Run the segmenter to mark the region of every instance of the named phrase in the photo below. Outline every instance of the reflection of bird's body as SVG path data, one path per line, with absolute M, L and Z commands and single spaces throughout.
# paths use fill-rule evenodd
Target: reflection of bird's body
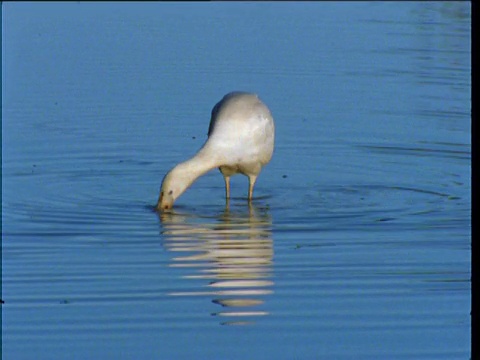
M 272 156 L 274 147 L 274 122 L 270 111 L 255 94 L 240 92 L 233 92 L 224 96 L 222 100 L 215 105 L 212 112 L 207 141 L 194 157 L 177 165 L 167 173 L 162 182 L 157 208 L 162 210 L 171 208 L 174 202 L 197 178 L 214 168 L 218 167 L 225 179 L 226 193 L 226 198 L 230 198 L 230 176 L 240 173 L 249 177 L 249 185 L 248 200 L 252 198 L 255 181 L 263 166 L 269 162 Z

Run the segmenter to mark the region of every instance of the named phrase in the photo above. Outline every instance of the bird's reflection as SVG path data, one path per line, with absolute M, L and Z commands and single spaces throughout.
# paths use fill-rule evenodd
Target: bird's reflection
M 169 251 L 186 254 L 173 257 L 171 267 L 189 267 L 197 269 L 184 278 L 196 278 L 209 280 L 204 289 L 196 291 L 172 292 L 168 295 L 179 296 L 206 295 L 211 296 L 212 302 L 223 307 L 212 315 L 229 318 L 221 324 L 234 325 L 251 324 L 255 317 L 268 315 L 268 311 L 264 309 L 264 296 L 273 293 L 272 269 L 273 245 L 271 233 L 272 221 L 268 211 L 251 205 L 243 207 L 239 211 L 231 210 L 228 202 L 225 210 L 215 216 L 199 216 L 187 213 L 177 212 L 163 213 L 159 214 L 163 229 L 164 245 Z

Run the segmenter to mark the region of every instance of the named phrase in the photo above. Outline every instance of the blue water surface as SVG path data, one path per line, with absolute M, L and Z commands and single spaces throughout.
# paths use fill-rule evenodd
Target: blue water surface
M 471 8 L 469 2 L 182 2 L 110 3 L 87 2 L 43 3 L 3 2 L 2 15 L 2 359 L 466 359 L 470 358 L 471 128 Z M 193 156 L 205 141 L 212 106 L 231 90 L 255 91 L 271 110 L 276 124 L 275 154 L 258 178 L 252 205 L 247 203 L 247 177 L 232 177 L 232 201 L 225 205 L 223 177 L 216 169 L 202 177 L 176 202 L 173 213 L 159 214 L 153 211 L 162 178 L 172 166 Z

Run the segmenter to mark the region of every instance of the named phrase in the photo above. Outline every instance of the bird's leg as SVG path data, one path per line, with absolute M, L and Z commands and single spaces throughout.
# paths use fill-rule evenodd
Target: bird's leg
M 225 193 L 227 202 L 230 198 L 230 176 L 224 176 L 225 183 L 225 187 L 226 191 Z
M 257 177 L 256 175 L 249 175 L 249 187 L 248 200 L 251 201 L 253 197 L 253 190 Z

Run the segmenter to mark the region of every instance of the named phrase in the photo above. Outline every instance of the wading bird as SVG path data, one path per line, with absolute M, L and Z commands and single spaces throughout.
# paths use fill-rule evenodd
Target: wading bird
M 268 108 L 255 94 L 243 92 L 231 92 L 226 95 L 213 107 L 212 111 L 207 140 L 197 154 L 190 159 L 177 165 L 167 173 L 163 179 L 157 206 L 158 210 L 171 209 L 177 198 L 198 178 L 207 172 L 218 167 L 225 180 L 225 193 L 227 201 L 230 197 L 230 177 L 238 173 L 246 175 L 249 179 L 248 201 L 251 201 L 256 180 L 261 170 L 271 159 L 274 148 L 274 120 Z

